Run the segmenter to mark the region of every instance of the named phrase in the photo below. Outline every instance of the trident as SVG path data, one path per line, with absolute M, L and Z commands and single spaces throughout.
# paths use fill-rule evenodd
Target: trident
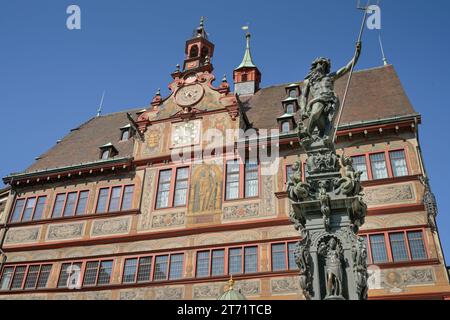
M 343 110 L 344 109 L 350 85 L 352 78 L 355 65 L 355 60 L 357 53 L 357 49 L 355 49 L 354 57 L 353 60 L 345 90 L 342 102 L 342 106 L 339 111 L 338 113 L 338 117 L 336 123 L 333 136 L 331 141 L 335 142 L 339 124 L 342 116 Z M 358 38 L 357 43 L 360 43 L 362 39 L 363 33 L 364 31 L 368 13 L 368 9 L 370 5 L 370 0 L 368 0 L 367 4 L 365 7 L 361 7 L 360 4 L 360 0 L 358 0 L 358 2 L 357 9 L 362 10 L 364 10 L 364 13 Z

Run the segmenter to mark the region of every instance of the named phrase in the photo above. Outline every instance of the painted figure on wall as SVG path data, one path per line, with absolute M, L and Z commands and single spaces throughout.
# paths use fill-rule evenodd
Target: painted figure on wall
M 189 204 L 189 212 L 193 214 L 204 213 L 214 213 L 221 210 L 222 176 L 219 166 L 215 165 L 203 165 L 196 168 L 192 176 L 192 191 Z

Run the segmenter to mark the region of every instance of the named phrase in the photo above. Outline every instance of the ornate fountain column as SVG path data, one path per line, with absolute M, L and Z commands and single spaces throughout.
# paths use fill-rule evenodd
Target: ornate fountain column
M 291 219 L 302 238 L 297 245 L 295 255 L 296 262 L 300 269 L 300 284 L 307 299 L 322 300 L 360 300 L 367 299 L 367 250 L 363 239 L 356 235 L 364 220 L 368 209 L 364 202 L 360 178 L 361 172 L 355 172 L 351 158 L 337 155 L 331 137 L 336 112 L 339 108 L 339 101 L 334 92 L 334 81 L 348 72 L 359 56 L 361 46 L 359 43 L 357 56 L 347 66 L 334 73 L 330 73 L 331 61 L 322 57 L 313 62 L 311 70 L 304 83 L 301 100 L 299 131 L 300 144 L 307 154 L 306 170 L 309 175 L 303 180 L 300 162 L 294 165 L 294 172 L 288 183 L 287 190 L 292 204 Z

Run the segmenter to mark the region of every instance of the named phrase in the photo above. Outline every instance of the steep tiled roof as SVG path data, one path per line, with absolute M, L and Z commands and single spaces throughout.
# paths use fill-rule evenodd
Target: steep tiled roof
M 354 73 L 348 95 L 346 104 L 340 124 L 341 125 L 366 121 L 391 118 L 401 116 L 417 114 L 413 108 L 408 98 L 392 65 L 366 70 L 358 71 Z M 286 97 L 286 93 L 285 89 L 289 84 L 274 86 L 262 89 L 253 96 L 253 97 L 242 99 L 243 108 L 250 122 L 254 128 L 265 129 L 278 128 L 277 118 L 284 114 L 281 103 Z M 348 78 L 347 76 L 337 80 L 335 84 L 335 89 L 338 96 L 342 98 Z
M 131 139 L 127 141 L 120 141 L 121 137 L 121 133 L 120 129 L 130 123 L 127 116 L 127 111 L 136 119 L 136 113 L 141 109 L 136 109 L 93 118 L 77 128 L 72 130 L 65 138 L 44 154 L 30 167 L 25 171 L 30 173 L 32 172 L 93 162 L 100 159 L 100 147 L 106 144 L 110 143 L 118 150 L 117 158 L 130 157 L 133 155 L 134 141 Z

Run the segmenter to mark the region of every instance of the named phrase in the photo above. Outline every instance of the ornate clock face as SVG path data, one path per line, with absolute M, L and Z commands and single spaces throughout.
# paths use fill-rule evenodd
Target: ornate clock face
M 196 120 L 197 121 L 192 121 L 185 123 L 181 123 L 173 124 L 172 131 L 172 147 L 178 147 L 198 144 L 200 141 L 200 121 Z
M 203 96 L 204 90 L 202 86 L 198 84 L 194 85 L 193 85 L 180 88 L 177 93 L 175 99 L 177 103 L 181 106 L 190 106 L 200 101 Z

